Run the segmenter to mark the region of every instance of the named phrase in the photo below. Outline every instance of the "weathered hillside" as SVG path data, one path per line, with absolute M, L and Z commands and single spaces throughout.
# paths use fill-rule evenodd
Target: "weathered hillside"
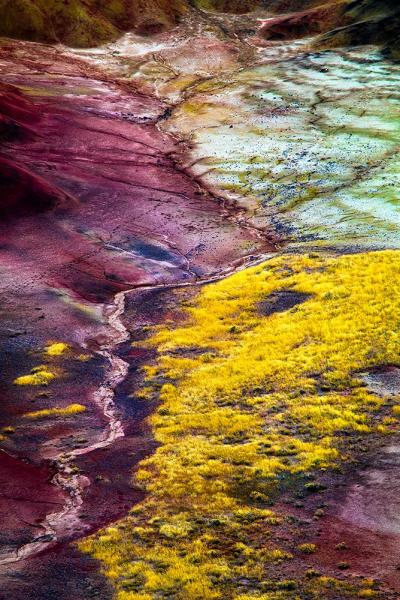
M 273 1 L 265 1 L 263 5 L 280 14 L 275 19 L 267 20 L 262 29 L 263 38 L 274 40 L 288 39 L 321 34 L 317 44 L 323 48 L 372 43 L 383 46 L 386 52 L 395 57 L 400 56 L 400 7 L 395 0 L 337 0 L 316 3 L 312 0 L 283 0 L 279 2 Z
M 114 0 L 110 2 L 106 0 L 0 0 L 0 34 L 11 37 L 48 42 L 63 42 L 75 46 L 89 46 L 116 37 L 121 30 L 135 29 L 143 33 L 151 33 L 173 26 L 187 9 L 187 3 L 183 0 Z
M 239 13 L 251 10 L 259 4 L 259 0 L 90 0 L 0 0 L 0 35 L 21 39 L 48 42 L 63 42 L 72 46 L 91 46 L 115 38 L 121 31 L 134 30 L 142 34 L 151 34 L 173 27 L 191 6 L 203 9 Z

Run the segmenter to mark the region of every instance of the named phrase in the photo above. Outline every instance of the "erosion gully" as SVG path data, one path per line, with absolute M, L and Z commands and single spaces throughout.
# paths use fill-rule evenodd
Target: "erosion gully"
M 153 407 L 135 397 L 142 363 L 152 359 L 152 353 L 140 345 L 147 328 L 180 312 L 171 292 L 179 286 L 190 290 L 267 259 L 284 246 L 293 231 L 268 212 L 257 213 L 255 200 L 232 183 L 232 174 L 219 142 L 209 136 L 231 125 L 226 111 L 206 100 L 206 127 L 194 117 L 189 128 L 184 106 L 198 94 L 198 85 L 218 83 L 220 89 L 231 89 L 233 79 L 260 79 L 260 71 L 250 75 L 244 67 L 265 62 L 265 49 L 251 41 L 257 25 L 255 19 L 234 17 L 228 22 L 202 15 L 175 32 L 151 40 L 128 34 L 115 45 L 88 52 L 7 40 L 0 42 L 0 117 L 2 185 L 10 200 L 1 218 L 1 348 L 4 358 L 1 417 L 8 428 L 0 449 L 0 599 L 110 598 L 113 594 L 94 561 L 81 555 L 71 542 L 123 516 L 143 495 L 132 483 L 132 468 L 155 447 L 145 420 Z M 377 469 L 386 480 L 398 477 L 397 451 L 392 450 L 390 460 L 365 469 L 363 482 L 352 482 L 334 499 L 338 507 L 324 536 L 360 535 L 363 552 L 359 567 L 361 573 L 387 569 L 391 585 L 399 559 L 398 538 L 381 523 L 382 497 L 369 492 Z M 51 363 L 59 375 L 45 392 L 16 386 L 11 382 L 44 362 Z M 28 421 L 24 413 L 53 406 L 64 407 L 76 401 L 86 406 L 85 413 L 55 422 Z M 49 359 L 42 353 L 47 343 L 60 340 L 71 346 L 65 357 Z M 272 62 L 297 54 L 296 44 L 269 50 Z M 370 549 L 378 537 L 382 548 L 390 548 L 375 562 Z M 210 165 L 201 153 L 209 142 L 216 148 Z M 353 510 L 370 494 L 369 513 Z M 395 152 L 382 143 L 381 160 Z M 375 514 L 356 524 L 354 514 Z M 387 493 L 392 510 L 396 502 L 394 493 Z M 243 136 L 236 126 L 230 136 Z M 314 121 L 315 102 L 309 99 Z M 262 77 L 271 81 L 271 72 Z

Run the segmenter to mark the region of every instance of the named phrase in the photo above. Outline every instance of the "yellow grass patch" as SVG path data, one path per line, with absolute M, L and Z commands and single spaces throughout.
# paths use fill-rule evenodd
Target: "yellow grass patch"
M 68 344 L 61 342 L 55 342 L 45 347 L 45 353 L 49 356 L 59 356 L 63 354 L 68 350 L 69 346 Z
M 301 591 L 314 598 L 357 597 L 361 584 L 343 582 L 330 577 L 277 581 L 275 565 L 292 559 L 291 553 L 274 545 L 273 529 L 281 519 L 267 507 L 283 482 L 303 481 L 305 476 L 338 466 L 349 455 L 352 436 L 385 433 L 383 399 L 367 390 L 357 371 L 400 361 L 400 253 L 395 250 L 339 257 L 320 255 L 282 256 L 204 288 L 186 308 L 187 321 L 179 327 L 161 326 L 147 342 L 158 350 L 157 364 L 149 366 L 141 397 L 160 397 L 160 407 L 150 420 L 159 447 L 152 456 L 142 461 L 135 478 L 148 495 L 132 512 L 132 516 L 81 543 L 80 547 L 102 561 L 106 573 L 116 586 L 118 600 L 133 600 L 168 596 L 181 600 L 259 598 L 298 598 Z M 308 295 L 306 301 L 288 310 L 264 316 L 259 304 L 289 291 Z M 248 593 L 244 582 L 251 582 L 252 592 Z
M 25 418 L 32 419 L 38 419 L 50 417 L 55 416 L 70 416 L 78 414 L 86 411 L 86 407 L 80 404 L 71 404 L 64 408 L 56 408 L 46 409 L 30 412 L 23 415 Z
M 47 369 L 48 368 L 44 366 L 37 370 L 35 369 L 29 374 L 17 377 L 14 381 L 14 385 L 27 386 L 35 386 L 46 385 L 50 383 L 56 376 L 55 374 Z

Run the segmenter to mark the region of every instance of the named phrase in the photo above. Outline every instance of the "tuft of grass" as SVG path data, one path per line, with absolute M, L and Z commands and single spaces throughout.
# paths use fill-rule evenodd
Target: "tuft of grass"
M 72 416 L 86 411 L 86 407 L 80 404 L 71 404 L 64 408 L 54 408 L 46 409 L 25 413 L 23 416 L 28 419 L 40 419 L 49 417 L 66 416 Z
M 49 356 L 60 356 L 64 354 L 69 348 L 69 345 L 63 342 L 54 342 L 45 347 L 45 353 Z
M 306 543 L 299 545 L 298 548 L 299 551 L 305 554 L 312 554 L 316 552 L 317 548 L 315 544 L 313 543 Z
M 47 385 L 57 376 L 49 370 L 44 365 L 38 369 L 35 369 L 29 374 L 17 377 L 13 382 L 15 385 L 26 386 L 38 386 Z

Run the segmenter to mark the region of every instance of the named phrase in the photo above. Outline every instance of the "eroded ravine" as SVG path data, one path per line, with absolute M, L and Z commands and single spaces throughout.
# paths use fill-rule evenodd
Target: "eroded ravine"
M 108 362 L 109 366 L 105 373 L 105 379 L 93 395 L 93 399 L 95 403 L 103 413 L 107 423 L 103 438 L 88 446 L 75 449 L 56 458 L 53 463 L 55 474 L 52 479 L 52 484 L 60 489 L 66 495 L 66 501 L 61 511 L 48 514 L 44 520 L 37 525 L 42 528 L 42 534 L 32 541 L 23 545 L 8 556 L 3 556 L 0 560 L 0 565 L 5 565 L 32 557 L 60 542 L 69 541 L 71 534 L 75 536 L 78 530 L 82 535 L 86 528 L 79 519 L 79 514 L 84 503 L 83 492 L 91 483 L 88 477 L 74 472 L 73 465 L 77 457 L 86 455 L 96 450 L 109 447 L 118 439 L 124 436 L 124 429 L 114 402 L 115 389 L 124 379 L 128 371 L 129 364 L 113 354 L 114 348 L 128 339 L 129 335 L 121 320 L 124 310 L 124 293 L 118 293 L 115 298 L 113 305 L 105 307 L 107 322 L 114 335 L 110 336 L 110 342 L 97 351 Z

